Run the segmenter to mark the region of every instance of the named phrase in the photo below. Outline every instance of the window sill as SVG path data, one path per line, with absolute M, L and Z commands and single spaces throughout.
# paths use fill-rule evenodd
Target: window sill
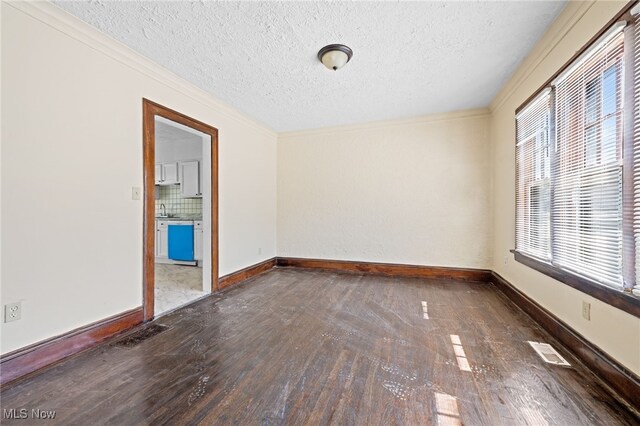
M 606 286 L 564 270 L 559 269 L 551 265 L 526 255 L 515 250 L 511 250 L 516 261 L 580 291 L 589 295 L 601 301 L 624 311 L 636 317 L 640 318 L 640 298 L 639 296 Z

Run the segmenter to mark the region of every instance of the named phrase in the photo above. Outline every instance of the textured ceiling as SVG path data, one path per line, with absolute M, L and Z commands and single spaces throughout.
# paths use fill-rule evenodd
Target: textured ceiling
M 55 1 L 56 4 L 258 121 L 277 131 L 289 131 L 486 107 L 563 7 L 565 2 L 524 1 L 498 2 L 194 2 Z M 352 61 L 337 72 L 327 70 L 316 58 L 318 49 L 330 43 L 343 43 L 355 50 Z

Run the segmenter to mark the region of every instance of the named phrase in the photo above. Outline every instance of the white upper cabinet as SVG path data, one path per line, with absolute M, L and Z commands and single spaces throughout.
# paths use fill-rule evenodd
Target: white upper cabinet
M 170 163 L 155 164 L 155 183 L 158 185 L 170 185 L 179 183 L 179 170 L 177 161 Z
M 179 183 L 178 163 L 162 163 L 163 173 L 163 184 L 167 185 Z
M 180 173 L 181 195 L 185 198 L 193 198 L 202 196 L 200 185 L 200 172 L 199 161 L 187 161 L 180 163 Z
M 156 164 L 155 167 L 155 184 L 158 185 L 162 184 L 163 173 L 162 172 L 162 165 L 160 164 Z

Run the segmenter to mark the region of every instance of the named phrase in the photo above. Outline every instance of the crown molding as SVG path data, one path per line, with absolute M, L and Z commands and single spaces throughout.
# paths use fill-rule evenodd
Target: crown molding
M 3 5 L 9 6 L 72 38 L 167 87 L 177 91 L 197 102 L 232 120 L 241 123 L 272 137 L 277 137 L 277 132 L 243 114 L 236 109 L 211 95 L 137 52 L 60 8 L 48 1 L 20 1 L 14 2 L 2 1 Z
M 573 28 L 595 3 L 592 1 L 569 1 L 563 10 L 553 23 L 542 38 L 537 43 L 509 80 L 498 93 L 490 104 L 489 109 L 493 112 L 500 108 L 513 94 L 532 74 Z M 545 80 L 544 76 L 539 84 L 543 84 Z
M 490 116 L 491 112 L 488 108 L 480 108 L 478 109 L 473 109 L 444 113 L 425 115 L 404 119 L 376 121 L 359 124 L 330 127 L 279 133 L 279 139 L 296 138 L 296 137 L 318 135 L 334 133 L 355 132 L 364 130 L 389 128 L 401 126 L 417 125 L 427 123 L 456 120 L 477 118 Z

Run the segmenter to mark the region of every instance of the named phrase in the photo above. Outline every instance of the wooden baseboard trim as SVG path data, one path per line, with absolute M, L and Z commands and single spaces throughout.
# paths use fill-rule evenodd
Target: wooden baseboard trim
M 143 309 L 140 307 L 105 319 L 71 331 L 62 335 L 16 350 L 0 357 L 0 388 L 16 380 L 31 374 L 71 356 L 95 346 L 101 342 L 120 333 L 127 331 L 143 322 Z M 221 290 L 265 272 L 276 266 L 276 257 L 219 278 L 219 285 Z
M 269 259 L 219 278 L 220 290 L 225 289 L 263 273 L 275 267 L 285 267 L 371 274 L 389 276 L 460 280 L 493 283 L 507 298 L 539 324 L 582 362 L 607 385 L 632 407 L 640 407 L 640 378 L 587 340 L 567 325 L 519 290 L 497 273 L 488 270 L 348 261 L 280 257 Z M 90 348 L 107 339 L 135 327 L 143 322 L 143 309 L 140 307 L 80 328 L 64 334 L 20 349 L 0 357 L 0 387 Z
M 497 273 L 491 272 L 491 281 L 504 295 L 563 345 L 576 357 L 623 399 L 633 407 L 640 407 L 640 378 L 631 371 L 624 367 L 600 349 L 585 339 L 581 335 L 519 290 Z
M 276 259 L 275 257 L 245 268 L 224 276 L 219 279 L 219 290 L 222 290 L 236 284 L 258 275 L 271 269 L 276 266 Z
M 490 282 L 491 270 L 445 267 L 399 264 L 366 262 L 299 258 L 281 257 L 277 257 L 277 267 L 290 267 L 310 269 L 316 269 L 354 273 L 362 273 L 388 276 L 422 278 L 437 279 L 446 279 L 485 282 Z
M 43 368 L 61 361 L 66 358 L 88 349 L 109 338 L 135 327 L 143 322 L 143 308 L 139 307 L 76 329 L 69 332 L 14 351 L 0 357 L 0 387 Z

